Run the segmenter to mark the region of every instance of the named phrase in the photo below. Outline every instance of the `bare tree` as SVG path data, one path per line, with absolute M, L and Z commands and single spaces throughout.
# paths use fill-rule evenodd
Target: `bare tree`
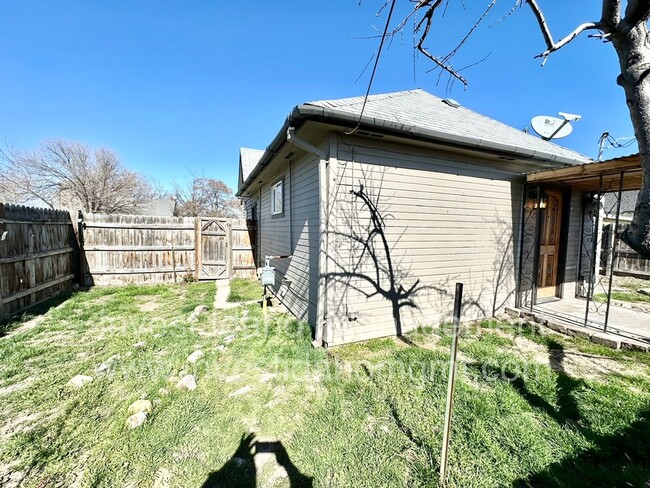
M 648 26 L 650 15 L 650 2 L 646 0 L 629 0 L 625 3 L 621 0 L 602 0 L 601 19 L 583 22 L 567 35 L 559 39 L 553 37 L 549 24 L 537 0 L 517 0 L 510 13 L 526 3 L 534 15 L 547 48 L 535 57 L 545 60 L 548 56 L 571 43 L 574 39 L 586 32 L 595 32 L 591 36 L 611 43 L 618 56 L 620 71 L 617 82 L 624 90 L 639 149 L 643 170 L 643 181 L 636 205 L 633 221 L 623 235 L 623 240 L 631 247 L 644 257 L 650 257 L 650 83 L 648 79 L 650 72 L 650 42 Z M 397 0 L 386 0 L 384 7 L 390 5 L 387 23 L 376 59 L 377 63 L 385 38 L 394 36 L 405 29 L 410 20 L 414 19 L 415 48 L 438 67 L 449 74 L 452 80 L 457 80 L 466 85 L 467 81 L 452 64 L 452 59 L 497 1 L 488 2 L 484 13 L 450 53 L 441 57 L 432 55 L 424 44 L 432 31 L 434 16 L 440 8 L 445 9 L 451 0 L 409 0 L 414 5 L 407 15 L 391 30 L 390 19 Z
M 116 153 L 106 148 L 92 149 L 81 143 L 56 139 L 44 141 L 35 151 L 21 151 L 11 147 L 0 149 L 0 200 L 22 204 L 45 205 L 51 208 L 72 208 L 77 207 L 88 212 L 115 213 L 136 213 L 141 203 L 155 196 L 156 192 L 151 183 L 139 174 L 124 167 Z
M 175 185 L 174 190 L 177 202 L 177 208 L 176 212 L 178 216 L 200 216 L 223 217 L 240 217 L 243 213 L 239 201 L 234 195 L 233 191 L 227 184 L 222 181 L 201 176 L 192 175 L 192 179 L 185 186 Z

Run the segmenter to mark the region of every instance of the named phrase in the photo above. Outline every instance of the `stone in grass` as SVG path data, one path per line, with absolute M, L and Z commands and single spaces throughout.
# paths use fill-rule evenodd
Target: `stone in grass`
M 158 394 L 161 396 L 167 396 L 171 393 L 165 388 L 161 388 L 158 390 Z
M 228 396 L 231 397 L 239 396 L 244 395 L 251 391 L 253 388 L 250 386 L 246 386 L 230 393 Z
M 235 339 L 235 335 L 230 335 L 224 338 L 224 342 L 227 344 L 231 342 Z
M 134 429 L 144 424 L 147 418 L 147 413 L 143 412 L 139 412 L 134 414 L 127 418 L 125 423 L 126 427 L 130 429 Z
M 132 414 L 143 413 L 148 414 L 152 412 L 153 408 L 152 402 L 148 400 L 138 400 L 129 405 L 127 413 L 131 415 Z
M 140 342 L 136 342 L 138 343 L 133 344 L 133 348 L 137 349 L 141 349 L 145 347 L 146 347 L 146 342 L 142 341 Z
M 187 357 L 187 361 L 190 363 L 194 364 L 195 363 L 204 356 L 204 352 L 200 350 L 196 350 Z
M 104 362 L 100 364 L 97 368 L 97 372 L 101 372 L 105 371 L 109 369 L 113 363 L 121 359 L 119 354 L 117 354 L 110 357 Z
M 188 319 L 188 321 L 192 322 L 196 322 L 201 314 L 205 313 L 209 310 L 207 306 L 203 305 L 198 305 L 190 315 Z
M 643 295 L 650 296 L 650 288 L 642 288 L 638 290 L 638 294 L 639 293 Z
M 69 380 L 68 385 L 76 388 L 80 388 L 93 381 L 93 377 L 89 376 L 82 375 L 78 375 L 73 377 L 73 378 Z
M 176 383 L 176 388 L 180 390 L 194 391 L 197 387 L 196 381 L 193 375 L 189 374 L 184 376 L 181 380 Z

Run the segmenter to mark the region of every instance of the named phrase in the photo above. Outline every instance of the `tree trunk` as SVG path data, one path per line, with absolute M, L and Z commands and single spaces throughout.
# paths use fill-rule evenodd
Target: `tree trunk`
M 638 144 L 642 167 L 643 181 L 636 205 L 633 220 L 622 236 L 623 241 L 644 257 L 650 258 L 650 81 L 647 76 L 650 72 L 650 50 L 648 46 L 648 28 L 646 22 L 642 22 L 633 27 L 624 28 L 612 36 L 612 41 L 618 55 L 621 71 L 617 81 L 624 89 L 627 103 Z

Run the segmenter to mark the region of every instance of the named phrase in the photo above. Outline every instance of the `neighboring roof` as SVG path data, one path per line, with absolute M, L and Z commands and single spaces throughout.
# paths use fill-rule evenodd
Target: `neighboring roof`
M 144 215 L 153 216 L 173 216 L 176 204 L 176 200 L 167 198 L 169 199 L 154 199 L 150 201 L 142 203 L 140 207 L 140 214 Z
M 621 206 L 621 214 L 625 215 L 629 215 L 634 214 L 635 209 L 639 191 L 628 191 L 622 193 Z
M 307 119 L 354 128 L 359 123 L 363 129 L 372 129 L 478 151 L 497 153 L 523 159 L 535 160 L 551 166 L 561 166 L 588 163 L 590 158 L 524 132 L 460 106 L 452 106 L 445 101 L 420 89 L 369 96 L 363 109 L 365 97 L 309 102 L 295 107 L 283 127 L 251 173 L 243 181 L 238 193 L 243 191 L 250 181 L 270 160 L 274 154 L 286 140 L 287 127 L 296 126 Z
M 259 162 L 264 154 L 264 150 L 253 149 L 249 148 L 240 148 L 240 164 L 242 175 L 242 180 L 245 181 Z

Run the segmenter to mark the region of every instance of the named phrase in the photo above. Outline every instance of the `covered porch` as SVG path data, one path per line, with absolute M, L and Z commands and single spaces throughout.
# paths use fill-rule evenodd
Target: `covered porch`
M 647 304 L 635 303 L 636 291 L 646 285 L 650 289 L 650 276 L 636 276 L 634 292 L 624 293 L 621 284 L 625 283 L 613 264 L 619 248 L 624 245 L 619 239 L 628 223 L 620 218 L 624 192 L 640 189 L 642 178 L 640 158 L 635 155 L 616 159 L 528 174 L 523 199 L 517 290 L 517 308 L 542 319 L 551 319 L 592 331 L 624 337 L 631 341 L 650 345 L 650 298 Z M 644 302 L 645 298 L 639 294 L 638 301 Z M 622 297 L 632 301 L 627 302 Z

